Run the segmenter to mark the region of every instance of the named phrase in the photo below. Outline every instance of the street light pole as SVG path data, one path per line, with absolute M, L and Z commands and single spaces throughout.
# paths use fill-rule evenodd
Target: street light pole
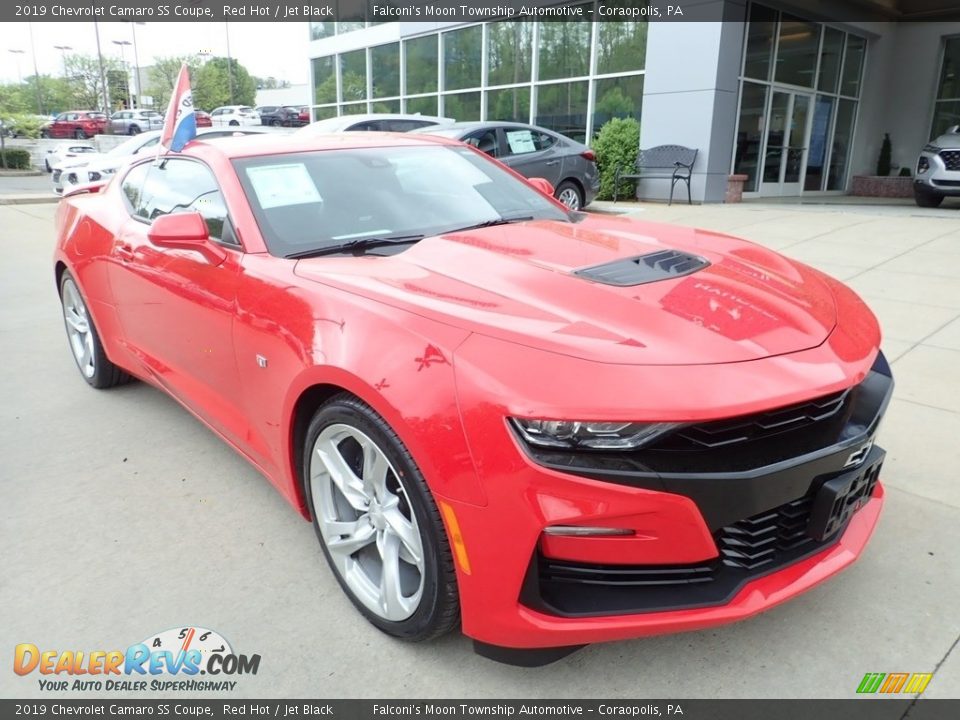
M 36 95 L 38 111 L 40 115 L 44 115 L 43 105 L 40 84 L 40 76 L 38 70 L 35 46 L 32 30 L 32 22 L 27 22 L 30 39 L 34 71 Z
M 98 24 L 95 20 L 94 25 L 96 39 L 97 53 L 102 87 L 102 91 L 104 106 L 104 112 L 109 116 L 111 111 L 109 94 L 101 47 Z M 106 127 L 109 134 L 110 130 L 109 122 Z
M 26 51 L 19 49 L 9 49 L 9 52 L 16 55 L 17 57 L 18 81 L 18 85 L 22 84 L 22 70 L 20 62 L 20 56 L 24 55 Z
M 139 107 L 141 102 L 141 98 L 143 94 L 141 84 L 140 71 L 136 35 L 136 26 L 147 24 L 144 22 L 131 22 L 134 53 L 134 61 L 135 65 L 134 72 L 135 77 L 136 97 L 133 106 Z
M 131 99 L 129 75 L 125 59 L 124 47 L 132 45 L 129 41 L 123 40 L 113 40 L 112 43 L 120 47 L 121 57 L 121 64 L 125 75 L 126 95 L 127 93 L 126 104 L 126 109 L 132 109 L 132 104 Z
M 233 105 L 235 101 L 231 51 L 230 50 L 229 27 L 229 23 L 225 22 L 226 45 L 228 65 L 228 75 L 230 98 L 230 104 Z
M 65 55 L 66 51 L 74 49 L 70 46 L 64 45 L 54 45 L 53 47 L 61 51 L 63 65 L 64 79 L 67 79 L 68 75 L 67 68 L 66 59 Z

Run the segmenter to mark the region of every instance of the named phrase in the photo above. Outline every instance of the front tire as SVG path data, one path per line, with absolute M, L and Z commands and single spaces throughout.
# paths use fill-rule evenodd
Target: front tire
M 61 279 L 60 292 L 63 313 L 68 339 L 73 356 L 85 381 L 94 388 L 103 389 L 115 386 L 129 380 L 129 376 L 107 358 L 95 326 L 79 289 L 71 274 L 65 271 Z
M 81 129 L 77 129 L 74 134 L 75 138 L 78 139 L 86 139 L 87 137 L 86 133 Z
M 230 126 L 235 127 L 239 126 L 239 122 L 235 120 L 231 120 L 229 123 Z
M 132 136 L 134 136 L 140 133 L 141 132 L 140 128 L 136 125 L 131 125 L 128 130 L 128 134 Z
M 375 411 L 352 395 L 340 394 L 319 407 L 307 430 L 303 463 L 304 485 L 313 523 L 324 554 L 342 589 L 361 613 L 382 632 L 407 641 L 425 641 L 450 631 L 459 622 L 459 603 L 453 559 L 438 509 L 423 477 L 406 448 L 387 423 Z
M 572 210 L 576 211 L 582 208 L 584 201 L 583 194 L 579 187 L 573 181 L 565 180 L 556 188 L 555 195 L 556 199 Z
M 927 208 L 935 208 L 940 206 L 945 196 L 936 193 L 930 192 L 915 186 L 914 189 L 914 195 L 916 204 L 920 207 Z

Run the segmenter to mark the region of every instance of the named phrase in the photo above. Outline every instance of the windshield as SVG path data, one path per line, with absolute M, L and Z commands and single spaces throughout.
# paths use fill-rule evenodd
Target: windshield
M 115 147 L 106 153 L 109 157 L 119 157 L 131 155 L 143 148 L 150 147 L 156 145 L 160 136 L 159 130 L 153 134 L 149 135 L 145 134 L 134 136 Z
M 504 219 L 546 219 L 570 222 L 568 215 L 521 180 L 470 149 L 457 146 L 418 146 L 332 150 L 236 159 L 234 165 L 270 253 L 279 256 L 326 248 L 366 238 L 430 236 Z

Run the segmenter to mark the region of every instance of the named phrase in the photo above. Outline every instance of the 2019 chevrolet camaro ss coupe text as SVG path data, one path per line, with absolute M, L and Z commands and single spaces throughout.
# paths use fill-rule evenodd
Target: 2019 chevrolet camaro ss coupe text
M 182 153 L 133 161 L 98 191 L 64 198 L 58 209 L 55 271 L 70 347 L 84 379 L 104 389 L 135 376 L 168 392 L 256 466 L 315 528 L 323 551 L 342 588 L 365 617 L 391 635 L 414 641 L 432 638 L 460 624 L 481 653 L 511 662 L 543 662 L 586 643 L 701 628 L 749 617 L 801 593 L 854 562 L 869 539 L 884 500 L 879 475 L 884 453 L 873 441 L 893 386 L 875 318 L 853 291 L 815 270 L 743 240 L 711 232 L 569 211 L 550 197 L 549 182 L 528 181 L 468 145 L 437 137 L 358 133 L 316 137 L 229 138 L 190 142 Z

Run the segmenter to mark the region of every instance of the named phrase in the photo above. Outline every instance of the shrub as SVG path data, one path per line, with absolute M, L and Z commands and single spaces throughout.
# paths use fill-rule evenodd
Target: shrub
M 639 147 L 640 127 L 638 121 L 632 118 L 614 118 L 603 125 L 592 144 L 600 174 L 600 187 L 598 199 L 605 200 L 613 199 L 615 191 L 615 175 L 618 166 L 624 168 L 624 172 L 632 172 L 637 158 Z M 635 181 L 621 181 L 615 192 L 618 197 L 635 197 Z
M 43 117 L 24 113 L 16 113 L 8 115 L 4 115 L 2 119 L 6 128 L 11 136 L 29 138 L 34 139 L 39 138 L 41 127 L 49 119 Z
M 31 162 L 30 153 L 26 150 L 18 148 L 7 148 L 2 151 L 2 157 L 0 157 L 0 169 L 4 168 L 4 163 L 7 169 L 22 169 L 27 170 L 31 169 Z
M 901 177 L 911 177 L 912 175 L 911 168 L 904 166 L 900 168 L 899 175 Z
M 884 177 L 889 176 L 892 168 L 891 159 L 891 143 L 889 134 L 885 134 L 881 147 L 877 162 L 877 175 Z

